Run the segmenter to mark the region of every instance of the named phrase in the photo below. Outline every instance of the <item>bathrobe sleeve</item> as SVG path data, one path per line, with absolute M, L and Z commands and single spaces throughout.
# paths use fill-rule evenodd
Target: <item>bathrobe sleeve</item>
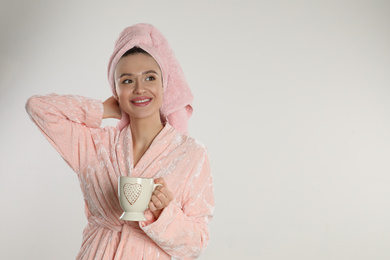
M 208 223 L 212 218 L 214 207 L 213 182 L 210 168 L 209 159 L 205 151 L 192 171 L 187 182 L 183 193 L 181 206 L 175 198 L 162 212 L 158 220 L 143 227 L 141 227 L 150 238 L 166 252 L 176 259 L 192 259 L 197 258 L 206 247 L 209 240 L 209 234 Z
M 78 96 L 50 94 L 45 96 L 34 96 L 28 99 L 26 105 L 26 109 L 30 117 L 44 135 L 74 171 L 77 172 L 88 163 L 89 153 L 90 149 L 94 149 L 94 144 L 90 134 L 91 129 L 100 127 L 102 121 L 103 109 L 103 105 L 101 101 Z

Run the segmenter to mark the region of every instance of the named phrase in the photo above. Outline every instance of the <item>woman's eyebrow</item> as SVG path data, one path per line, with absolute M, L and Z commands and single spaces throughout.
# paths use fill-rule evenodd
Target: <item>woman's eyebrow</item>
M 149 70 L 144 72 L 141 74 L 146 74 L 153 73 L 158 75 L 159 74 L 155 71 L 153 70 Z
M 153 70 L 150 70 L 142 72 L 142 74 L 147 74 L 152 73 L 157 75 L 159 74 L 155 71 Z M 118 77 L 120 78 L 126 76 L 134 76 L 134 74 L 130 73 L 123 73 Z

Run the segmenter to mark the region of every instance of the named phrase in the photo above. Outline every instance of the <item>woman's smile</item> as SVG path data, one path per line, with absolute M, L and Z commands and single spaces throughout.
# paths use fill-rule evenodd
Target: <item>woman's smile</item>
M 146 97 L 139 97 L 135 98 L 129 101 L 133 104 L 133 105 L 138 107 L 142 107 L 146 106 L 150 104 L 152 100 L 152 98 Z

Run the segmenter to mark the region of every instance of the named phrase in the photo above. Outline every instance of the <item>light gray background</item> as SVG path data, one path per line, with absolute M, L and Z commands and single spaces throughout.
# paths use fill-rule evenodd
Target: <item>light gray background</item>
M 148 22 L 159 28 L 167 38 L 179 59 L 195 96 L 194 113 L 190 123 L 191 135 L 206 144 L 210 150 L 215 184 L 216 212 L 211 226 L 212 240 L 201 259 L 311 259 L 365 259 L 390 259 L 390 163 L 390 30 L 389 1 L 133 1 L 56 1 L 2 0 L 0 6 L 1 45 L 0 62 L 0 120 L 1 124 L 0 161 L 0 259 L 74 259 L 80 247 L 81 235 L 85 223 L 83 200 L 76 176 L 45 139 L 29 119 L 24 109 L 25 100 L 33 94 L 78 94 L 103 100 L 110 95 L 106 77 L 106 66 L 116 38 L 124 27 L 140 22 Z

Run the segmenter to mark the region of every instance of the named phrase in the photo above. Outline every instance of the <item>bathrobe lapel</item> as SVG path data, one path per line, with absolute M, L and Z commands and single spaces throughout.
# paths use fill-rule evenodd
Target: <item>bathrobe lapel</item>
M 155 138 L 149 148 L 141 158 L 135 167 L 133 164 L 133 150 L 131 130 L 129 125 L 122 130 L 120 134 L 119 141 L 116 148 L 117 154 L 117 158 L 121 176 L 128 176 L 146 178 L 153 178 L 153 179 L 161 177 L 166 174 L 168 169 L 166 169 L 164 161 L 169 156 L 170 152 L 173 148 L 173 143 L 176 133 L 173 127 L 167 123 Z

